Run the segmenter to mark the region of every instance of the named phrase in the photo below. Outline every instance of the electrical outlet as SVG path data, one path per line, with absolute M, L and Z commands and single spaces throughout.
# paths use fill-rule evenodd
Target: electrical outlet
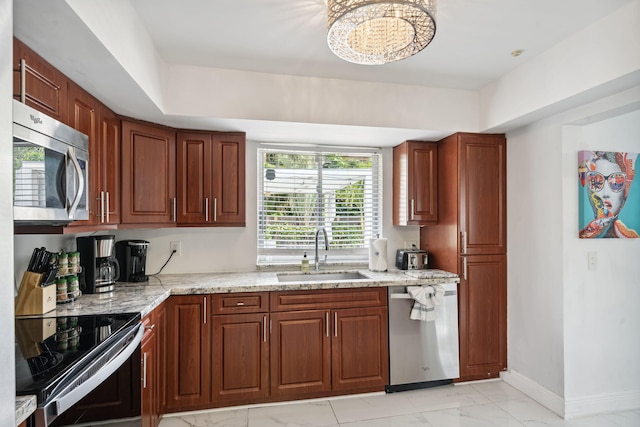
M 170 242 L 170 249 L 172 252 L 172 254 L 174 250 L 176 256 L 181 256 L 181 242 L 179 241 L 174 241 Z
M 415 248 L 418 248 L 418 241 L 410 240 L 408 241 L 404 241 L 404 249 L 413 249 L 415 245 Z
M 597 252 L 595 251 L 589 251 L 588 254 L 588 270 L 597 270 Z

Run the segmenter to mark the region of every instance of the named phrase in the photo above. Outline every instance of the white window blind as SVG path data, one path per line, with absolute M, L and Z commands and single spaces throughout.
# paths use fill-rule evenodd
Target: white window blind
M 382 210 L 381 157 L 378 150 L 353 150 L 349 152 L 275 148 L 261 147 L 258 152 L 258 264 L 271 264 L 299 262 L 305 250 L 311 261 L 314 257 L 316 232 L 323 227 L 327 233 L 330 250 L 325 252 L 323 234 L 319 235 L 320 258 L 329 262 L 367 261 L 369 240 L 381 234 L 382 222 Z

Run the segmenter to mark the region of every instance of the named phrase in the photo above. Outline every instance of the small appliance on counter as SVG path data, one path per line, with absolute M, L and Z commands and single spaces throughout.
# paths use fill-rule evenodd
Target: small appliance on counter
M 146 258 L 149 242 L 144 240 L 124 240 L 116 242 L 116 256 L 122 268 L 123 272 L 119 281 L 124 282 L 144 282 L 148 281 L 148 277 L 145 273 L 146 265 Z
M 403 270 L 413 270 L 426 269 L 428 265 L 428 258 L 426 250 L 416 249 L 406 249 L 402 250 L 398 249 L 396 253 L 396 268 Z
M 100 236 L 76 237 L 77 249 L 80 255 L 80 264 L 82 268 L 82 272 L 79 277 L 81 291 L 86 294 L 93 294 L 113 291 L 115 288 L 115 282 L 119 279 L 120 273 L 120 268 L 118 260 L 113 257 L 114 235 L 104 235 Z

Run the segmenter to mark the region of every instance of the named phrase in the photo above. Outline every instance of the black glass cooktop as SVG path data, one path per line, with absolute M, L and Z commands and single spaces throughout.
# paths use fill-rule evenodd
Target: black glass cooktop
M 48 390 L 52 390 L 67 373 L 84 364 L 95 354 L 106 349 L 117 333 L 140 321 L 140 313 L 115 314 L 33 318 L 16 318 L 16 395 L 34 394 L 38 396 L 38 403 L 46 399 Z

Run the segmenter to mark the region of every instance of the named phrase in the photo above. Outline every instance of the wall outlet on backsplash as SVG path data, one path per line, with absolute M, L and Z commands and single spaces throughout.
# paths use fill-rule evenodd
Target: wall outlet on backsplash
M 419 242 L 416 240 L 406 240 L 405 242 L 404 240 L 404 245 L 403 249 L 413 249 L 415 245 L 415 248 L 419 248 Z

